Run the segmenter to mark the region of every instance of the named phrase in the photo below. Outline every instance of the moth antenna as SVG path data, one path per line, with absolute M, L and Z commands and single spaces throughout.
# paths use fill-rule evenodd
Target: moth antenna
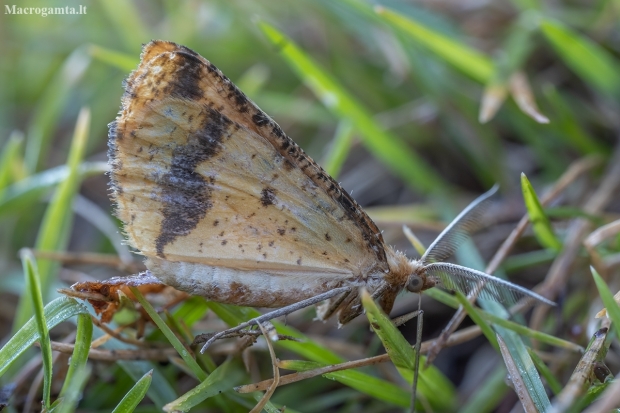
M 441 283 L 443 287 L 449 290 L 456 290 L 461 292 L 466 295 L 475 290 L 479 290 L 479 298 L 488 299 L 494 301 L 510 306 L 525 297 L 533 298 L 547 305 L 555 306 L 555 303 L 523 287 L 485 273 L 455 264 L 447 263 L 432 263 L 425 267 L 426 274 L 434 278 Z
M 483 217 L 489 207 L 492 203 L 491 199 L 493 195 L 497 193 L 499 186 L 496 184 L 488 191 L 477 198 L 466 207 L 441 233 L 428 248 L 420 260 L 422 264 L 426 264 L 434 262 L 442 262 L 454 254 L 459 245 L 472 233 L 476 231 L 482 227 Z

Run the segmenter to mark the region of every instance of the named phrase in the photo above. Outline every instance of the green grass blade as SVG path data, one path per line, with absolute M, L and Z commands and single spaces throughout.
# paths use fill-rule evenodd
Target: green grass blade
M 306 55 L 295 43 L 272 26 L 261 21 L 257 24 L 267 38 L 278 48 L 288 64 L 323 103 L 330 110 L 340 119 L 350 121 L 360 135 L 362 141 L 370 151 L 395 173 L 414 188 L 427 192 L 446 188 L 447 184 L 426 162 L 395 136 L 385 130 L 375 122 L 370 112 L 355 99 L 333 78 Z
M 538 370 L 546 381 L 549 387 L 555 396 L 562 391 L 562 385 L 543 361 L 536 352 L 528 348 L 528 352 Z
M 352 123 L 346 120 L 344 120 L 339 123 L 329 151 L 322 164 L 322 165 L 326 172 L 336 179 L 339 174 L 349 152 L 354 139 L 354 129 Z
M 39 339 L 39 333 L 34 318 L 31 318 L 0 350 L 0 377 L 4 374 L 12 363 L 31 346 L 35 341 Z M 80 314 L 89 314 L 87 308 L 82 304 L 71 298 L 61 297 L 47 304 L 44 309 L 44 316 L 48 330 L 71 317 Z
M 529 218 L 536 236 L 542 246 L 558 251 L 562 248 L 562 245 L 556 236 L 535 192 L 531 184 L 523 172 L 521 175 L 521 182 L 523 195 Z
M 549 408 L 550 404 L 546 391 L 534 364 L 523 342 L 516 333 L 500 327 L 496 327 L 498 335 L 502 337 L 507 349 L 510 354 L 524 383 L 526 389 L 538 411 L 543 412 Z
M 68 101 L 71 94 L 89 66 L 91 61 L 89 56 L 82 48 L 78 48 L 67 57 L 65 61 L 47 87 L 37 105 L 33 118 L 30 122 L 27 134 L 25 157 L 26 166 L 30 174 L 37 171 L 43 154 L 47 154 L 55 126 L 61 118 L 61 113 Z
M 107 17 L 112 23 L 111 27 L 123 40 L 126 47 L 130 50 L 137 49 L 142 44 L 146 43 L 151 40 L 151 36 L 143 22 L 142 15 L 139 10 L 136 3 L 119 0 L 110 0 L 98 3 L 102 7 Z
M 482 315 L 469 301 L 463 294 L 457 291 L 456 296 L 459 302 L 472 320 L 481 328 L 482 332 L 495 350 L 499 350 L 495 332 L 493 330 L 490 324 L 488 324 Z
M 92 369 L 86 364 L 85 364 L 74 373 L 73 385 L 69 387 L 63 398 L 53 411 L 53 413 L 72 413 L 76 411 L 76 408 L 82 396 L 83 390 L 88 381 Z
M 463 406 L 459 408 L 459 413 L 485 413 L 495 411 L 498 405 L 505 396 L 509 389 L 506 383 L 506 368 L 502 365 L 498 365 L 493 372 L 486 377 L 484 382 L 472 396 L 467 401 Z
M 66 181 L 71 172 L 70 168 L 66 165 L 61 165 L 41 172 L 26 178 L 9 186 L 4 193 L 4 198 L 0 200 L 0 216 L 5 214 L 19 212 L 33 204 L 47 192 L 51 188 L 62 182 Z M 78 174 L 81 181 L 88 177 L 102 174 L 108 171 L 107 162 L 83 162 L 78 169 Z
M 203 381 L 207 378 L 207 374 L 198 364 L 190 352 L 180 341 L 164 321 L 140 292 L 136 287 L 130 287 L 133 294 L 144 309 L 176 350 L 194 375 L 199 381 Z
M 574 148 L 584 155 L 588 154 L 597 153 L 603 154 L 607 151 L 605 147 L 591 136 L 579 123 L 579 117 L 575 116 L 575 112 L 567 103 L 555 87 L 548 85 L 543 90 L 546 98 L 556 112 L 556 116 L 554 116 L 554 123 L 560 134 L 559 135 L 566 144 Z
M 617 99 L 620 95 L 620 63 L 608 52 L 600 46 L 557 21 L 546 19 L 540 25 L 542 32 L 561 58 L 580 78 L 603 94 Z
M 82 109 L 79 114 L 67 162 L 69 173 L 66 180 L 60 184 L 44 215 L 38 234 L 35 249 L 45 251 L 57 251 L 65 249 L 68 242 L 69 231 L 72 221 L 72 202 L 79 188 L 80 182 L 79 166 L 83 159 L 89 134 L 90 120 L 90 110 Z M 47 260 L 39 260 L 38 265 L 43 299 L 47 299 L 52 284 L 54 280 L 57 263 Z M 21 327 L 26 320 L 33 314 L 23 298 L 21 298 L 19 304 L 13 327 L 14 332 Z
M 417 22 L 410 18 L 391 10 L 381 7 L 377 7 L 376 11 L 387 23 L 408 35 L 412 40 L 428 49 L 437 56 L 453 66 L 457 69 L 481 83 L 486 84 L 492 79 L 495 70 L 492 61 L 486 55 L 471 48 L 466 45 L 437 32 Z
M 15 160 L 20 158 L 20 151 L 23 141 L 23 135 L 19 132 L 13 132 L 5 146 L 0 157 L 0 203 L 4 196 L 5 188 L 14 180 L 13 175 L 13 171 Z
M 368 318 L 373 329 L 383 344 L 390 358 L 401 374 L 408 382 L 412 383 L 415 357 L 415 351 L 389 319 L 375 303 L 367 291 L 362 291 L 362 302 Z M 453 385 L 433 365 L 419 371 L 418 391 L 431 405 L 440 410 L 453 406 L 456 401 Z M 424 365 L 426 357 L 421 357 L 419 365 Z
M 71 387 L 79 385 L 79 376 L 78 372 L 86 366 L 91 345 L 93 332 L 93 324 L 89 314 L 78 314 L 77 321 L 77 325 L 75 345 L 70 361 L 65 380 L 59 397 L 64 397 Z
M 96 45 L 90 45 L 87 52 L 95 59 L 117 68 L 125 72 L 133 71 L 138 65 L 139 59 L 133 55 L 130 55 L 109 49 Z
M 516 333 L 522 336 L 531 338 L 538 341 L 561 348 L 580 353 L 584 351 L 583 347 L 582 347 L 577 344 L 562 339 L 549 334 L 534 330 L 528 327 L 495 315 L 485 311 L 478 311 L 482 318 L 499 326 Z
M 51 387 L 53 371 L 52 351 L 48 327 L 45 319 L 43 303 L 41 293 L 41 288 L 35 259 L 30 250 L 22 250 L 20 254 L 22 261 L 23 269 L 26 280 L 26 288 L 29 294 L 34 312 L 34 318 L 36 322 L 41 350 L 43 369 L 43 405 L 45 410 L 49 410 L 51 402 Z
M 234 369 L 230 367 L 233 359 L 229 359 L 216 369 L 204 380 L 198 385 L 177 399 L 164 406 L 164 411 L 168 412 L 187 411 L 208 398 L 215 396 L 225 391 L 233 388 L 234 384 L 241 378 L 242 374 L 240 369 Z
M 150 370 L 135 384 L 114 409 L 111 413 L 130 413 L 134 411 L 137 406 L 145 396 L 150 386 L 152 379 L 153 370 Z
M 611 320 L 615 328 L 613 329 L 620 340 L 620 307 L 614 299 L 613 295 L 604 281 L 593 267 L 591 267 L 591 272 L 600 295 L 607 312 L 607 315 Z
M 335 380 L 372 397 L 391 403 L 398 406 L 408 407 L 410 403 L 410 396 L 409 392 L 387 381 L 353 370 L 344 370 L 325 374 L 322 376 L 328 379 Z M 310 361 L 292 360 L 285 360 L 280 363 L 281 368 L 298 371 L 305 371 L 319 368 L 327 366 L 328 364 Z

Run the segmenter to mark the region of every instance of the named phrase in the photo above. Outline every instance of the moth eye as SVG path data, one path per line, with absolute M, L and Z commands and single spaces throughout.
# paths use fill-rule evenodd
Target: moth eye
M 421 291 L 424 283 L 421 277 L 415 274 L 412 274 L 409 278 L 406 285 L 406 288 L 409 292 L 418 293 Z

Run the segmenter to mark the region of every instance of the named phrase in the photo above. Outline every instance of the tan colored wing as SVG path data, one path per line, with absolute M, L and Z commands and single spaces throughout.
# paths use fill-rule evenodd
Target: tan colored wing
M 110 159 L 113 194 L 130 243 L 148 257 L 243 269 L 289 270 L 366 276 L 370 273 L 388 272 L 382 236 L 375 225 L 351 197 L 224 76 L 210 63 L 187 48 L 166 42 L 152 42 L 144 48 L 141 65 L 128 77 L 121 115 L 110 127 Z

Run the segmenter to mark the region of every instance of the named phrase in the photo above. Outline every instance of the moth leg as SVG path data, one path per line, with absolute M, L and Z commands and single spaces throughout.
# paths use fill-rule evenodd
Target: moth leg
M 316 320 L 322 320 L 320 321 L 327 320 L 335 312 L 349 295 L 352 291 L 350 290 L 344 293 L 334 301 L 330 300 L 317 306 L 317 315 Z
M 239 331 L 248 327 L 274 319 L 289 314 L 293 312 L 336 296 L 340 294 L 352 290 L 348 287 L 340 287 L 288 306 L 272 311 L 250 320 L 240 324 L 233 328 L 222 331 L 212 335 L 200 335 L 196 337 L 195 342 L 198 342 L 207 337 L 209 337 L 201 350 L 203 354 L 211 344 L 216 340 L 233 336 Z
M 395 318 L 391 319 L 391 321 L 394 325 L 394 326 L 398 327 L 404 324 L 410 320 L 418 316 L 421 312 L 421 310 L 417 310 L 412 312 L 411 312 Z

